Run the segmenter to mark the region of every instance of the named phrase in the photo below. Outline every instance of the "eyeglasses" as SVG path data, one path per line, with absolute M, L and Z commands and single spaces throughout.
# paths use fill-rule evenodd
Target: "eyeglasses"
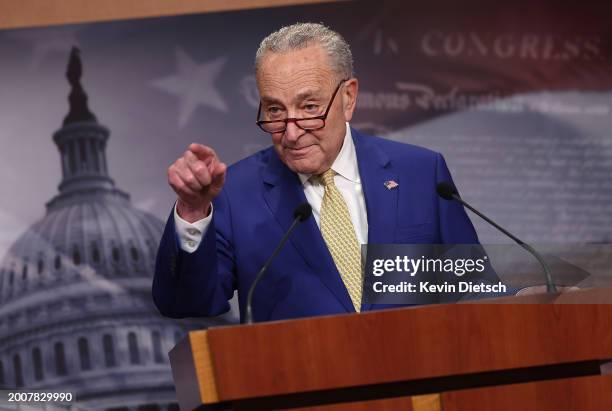
M 350 79 L 347 78 L 340 81 L 333 94 L 324 114 L 319 116 L 304 118 L 288 118 L 277 120 L 259 120 L 261 113 L 261 101 L 259 105 L 256 124 L 264 131 L 268 133 L 277 133 L 285 131 L 289 122 L 293 122 L 301 129 L 307 131 L 314 131 L 319 130 L 325 127 L 325 122 L 336 95 L 342 84 Z

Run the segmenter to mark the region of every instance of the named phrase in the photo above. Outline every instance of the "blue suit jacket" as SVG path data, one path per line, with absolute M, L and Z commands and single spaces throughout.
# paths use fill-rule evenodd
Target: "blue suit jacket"
M 229 167 L 224 188 L 214 202 L 214 215 L 210 226 L 197 250 L 190 254 L 181 250 L 177 241 L 172 212 L 169 218 L 158 251 L 153 289 L 154 301 L 162 314 L 172 317 L 211 316 L 227 312 L 234 289 L 238 290 L 240 309 L 243 316 L 248 290 L 255 276 L 291 224 L 295 207 L 306 200 L 299 177 L 285 166 L 271 147 Z M 368 216 L 368 243 L 455 243 L 472 244 L 478 242 L 476 233 L 462 206 L 457 203 L 440 199 L 436 192 L 436 184 L 442 181 L 453 182 L 442 155 L 427 149 L 360 134 L 352 128 L 353 136 Z M 355 312 L 352 303 L 314 219 L 310 219 L 298 226 L 283 249 L 274 261 L 254 294 L 253 310 L 255 321 L 273 320 L 340 313 Z M 393 179 L 399 186 L 389 191 L 383 183 Z M 378 308 L 364 303 L 362 311 Z

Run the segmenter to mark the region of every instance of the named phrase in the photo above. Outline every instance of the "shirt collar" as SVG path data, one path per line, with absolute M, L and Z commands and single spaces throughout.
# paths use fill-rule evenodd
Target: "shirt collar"
M 359 183 L 360 179 L 355 148 L 352 137 L 350 126 L 347 121 L 346 126 L 346 131 L 342 147 L 331 167 L 337 174 L 352 182 Z M 306 183 L 312 175 L 310 174 L 297 173 L 303 186 Z

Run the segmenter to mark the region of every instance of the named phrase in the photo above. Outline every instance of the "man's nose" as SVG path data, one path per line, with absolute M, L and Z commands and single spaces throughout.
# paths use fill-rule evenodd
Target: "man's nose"
M 298 127 L 294 121 L 289 121 L 291 122 L 287 122 L 287 127 L 285 131 L 285 138 L 292 143 L 295 142 L 304 132 L 305 131 Z

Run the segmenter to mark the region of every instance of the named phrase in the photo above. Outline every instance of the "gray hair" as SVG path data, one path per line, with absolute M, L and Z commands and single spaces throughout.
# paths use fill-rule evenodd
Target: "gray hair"
M 263 57 L 267 52 L 278 53 L 282 53 L 302 49 L 312 45 L 319 45 L 328 55 L 333 69 L 341 79 L 353 77 L 353 62 L 352 53 L 349 45 L 341 35 L 320 23 L 295 23 L 295 24 L 283 27 L 269 35 L 261 42 L 255 58 L 255 69 L 258 73 Z

